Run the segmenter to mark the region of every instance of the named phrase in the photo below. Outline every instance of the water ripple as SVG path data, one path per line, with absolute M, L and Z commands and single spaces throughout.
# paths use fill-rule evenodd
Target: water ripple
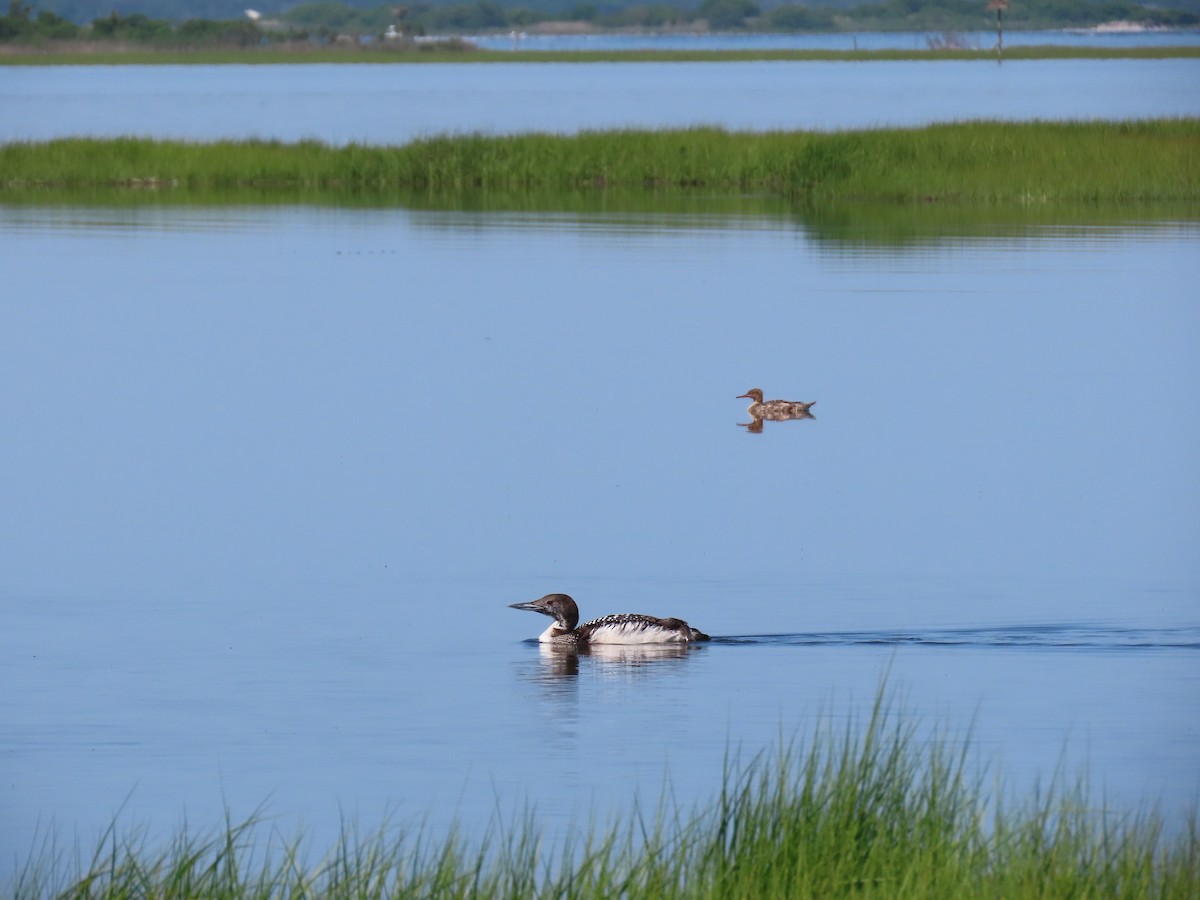
M 730 636 L 713 637 L 713 643 L 739 645 L 812 646 L 937 646 L 983 648 L 1024 648 L 1114 650 L 1200 650 L 1200 626 L 1165 628 L 1126 628 L 1079 624 L 1055 624 L 935 629 L 846 631 Z

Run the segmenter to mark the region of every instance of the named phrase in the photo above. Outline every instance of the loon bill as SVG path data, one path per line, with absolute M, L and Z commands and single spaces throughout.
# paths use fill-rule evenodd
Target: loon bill
M 510 604 L 511 608 L 534 611 L 551 617 L 556 621 L 537 639 L 542 643 L 570 645 L 684 643 L 710 640 L 710 637 L 677 618 L 663 618 L 631 613 L 609 615 L 580 624 L 578 607 L 573 599 L 565 594 L 553 593 L 534 601 Z

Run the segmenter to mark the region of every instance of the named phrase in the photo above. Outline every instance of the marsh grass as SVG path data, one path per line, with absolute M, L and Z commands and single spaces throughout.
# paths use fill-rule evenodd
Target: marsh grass
M 301 840 L 284 840 L 258 816 L 200 836 L 186 829 L 158 848 L 141 832 L 110 828 L 89 858 L 72 860 L 45 847 L 22 872 L 12 893 L 15 898 L 253 898 L 257 897 L 588 898 L 1005 898 L 1078 897 L 1183 900 L 1200 895 L 1200 849 L 1195 818 L 1171 831 L 1154 811 L 1117 815 L 1093 803 L 1084 784 L 1057 779 L 1022 802 L 1006 802 L 986 795 L 983 776 L 969 766 L 969 741 L 926 737 L 878 700 L 868 722 L 834 728 L 827 719 L 801 746 L 794 742 L 744 763 L 729 758 L 718 794 L 710 803 L 688 811 L 664 798 L 651 814 L 637 806 L 621 820 L 569 836 L 557 844 L 544 840 L 532 812 L 492 827 L 474 844 L 453 830 L 439 839 L 423 828 L 382 827 L 366 834 L 345 823 L 336 846 L 314 863 Z
M 533 133 L 508 136 L 463 135 L 431 137 L 396 147 L 355 145 L 336 147 L 317 142 L 229 141 L 202 143 L 126 138 L 16 142 L 0 146 L 0 202 L 11 196 L 120 189 L 168 192 L 249 190 L 258 192 L 306 190 L 359 195 L 401 192 L 440 195 L 468 192 L 607 191 L 773 193 L 820 204 L 840 200 L 910 203 L 1002 204 L 1195 202 L 1200 199 L 1200 118 L 1116 122 L 967 122 L 915 128 L 824 132 L 731 132 L 716 128 L 592 131 L 571 135 Z

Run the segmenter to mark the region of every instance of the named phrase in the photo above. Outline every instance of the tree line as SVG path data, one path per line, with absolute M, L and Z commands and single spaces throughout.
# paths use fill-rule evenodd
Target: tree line
M 649 29 L 706 27 L 718 31 L 803 32 L 842 31 L 961 31 L 986 29 L 994 19 L 983 0 L 876 0 L 844 8 L 788 2 L 765 9 L 755 0 L 704 0 L 695 9 L 659 4 L 612 7 L 583 2 L 560 11 L 524 6 L 503 6 L 495 0 L 454 3 L 418 3 L 360 8 L 328 0 L 302 4 L 275 16 L 273 22 L 254 21 L 244 16 L 228 19 L 187 18 L 182 20 L 154 18 L 143 12 L 111 12 L 81 24 L 52 9 L 37 10 L 22 0 L 9 0 L 8 13 L 0 19 L 0 42 L 35 43 L 84 39 L 187 46 L 251 46 L 274 41 L 320 38 L 340 34 L 381 35 L 386 31 L 412 36 L 527 29 L 545 21 L 571 21 L 602 29 L 637 28 Z M 1115 20 L 1130 20 L 1158 26 L 1186 27 L 1200 24 L 1200 15 L 1185 9 L 1153 8 L 1122 0 L 1015 0 L 1004 15 L 1007 29 L 1082 27 Z
M 0 20 L 0 43 L 39 43 L 84 40 L 179 46 L 256 46 L 270 39 L 255 23 L 246 18 L 222 21 L 191 19 L 178 23 L 152 18 L 137 12 L 122 16 L 115 11 L 82 26 L 50 10 L 34 11 L 30 5 L 19 0 L 10 0 L 8 11 Z

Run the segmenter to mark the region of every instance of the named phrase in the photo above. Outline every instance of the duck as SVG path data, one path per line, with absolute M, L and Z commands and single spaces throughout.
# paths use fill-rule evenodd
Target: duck
M 777 421 L 789 419 L 806 418 L 813 417 L 809 411 L 816 401 L 808 402 L 777 399 L 764 401 L 762 389 L 753 388 L 742 395 L 738 395 L 738 399 L 747 398 L 753 400 L 746 410 L 753 419 Z
M 711 640 L 710 636 L 692 627 L 686 622 L 677 618 L 660 618 L 642 614 L 626 613 L 609 615 L 580 624 L 578 606 L 571 596 L 561 593 L 551 593 L 533 601 L 510 604 L 510 608 L 537 612 L 556 620 L 538 638 L 539 643 L 576 646 L 577 647 L 604 644 L 668 644 L 690 643 Z

